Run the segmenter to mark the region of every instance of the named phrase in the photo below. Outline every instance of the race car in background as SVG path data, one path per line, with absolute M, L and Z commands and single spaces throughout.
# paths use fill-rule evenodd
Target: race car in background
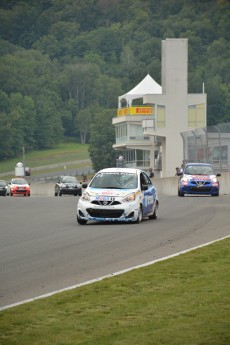
M 217 177 L 222 175 L 219 173 L 215 174 L 214 170 L 211 164 L 201 163 L 188 163 L 185 167 L 182 175 L 178 181 L 178 196 L 183 198 L 185 194 L 204 195 L 219 196 L 219 192 L 220 186 Z
M 19 177 L 15 177 L 10 180 L 7 187 L 7 195 L 12 196 L 17 195 L 30 196 L 30 185 L 26 179 Z

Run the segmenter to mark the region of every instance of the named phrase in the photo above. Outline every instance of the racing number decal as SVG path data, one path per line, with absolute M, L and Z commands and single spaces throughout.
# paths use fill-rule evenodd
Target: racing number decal
M 147 199 L 147 205 L 151 205 L 150 204 L 152 205 L 154 201 L 153 196 L 154 195 L 148 195 L 146 199 Z
M 143 198 L 143 199 L 142 203 L 144 207 L 148 207 L 149 205 L 153 205 L 154 200 L 153 195 L 154 194 L 149 194 L 148 190 L 147 193 L 144 193 Z

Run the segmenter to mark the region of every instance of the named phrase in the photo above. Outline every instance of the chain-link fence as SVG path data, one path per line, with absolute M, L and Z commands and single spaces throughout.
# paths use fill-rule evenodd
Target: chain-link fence
M 199 128 L 181 133 L 183 140 L 184 163 L 189 162 L 204 162 L 212 164 L 216 170 L 221 172 L 226 171 L 230 171 L 230 122 L 215 125 L 203 128 Z

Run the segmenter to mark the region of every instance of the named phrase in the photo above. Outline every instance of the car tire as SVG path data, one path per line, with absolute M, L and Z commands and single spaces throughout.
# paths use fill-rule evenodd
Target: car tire
M 80 196 L 82 196 L 82 191 L 81 191 L 77 194 Z
M 156 206 L 155 206 L 153 214 L 149 216 L 149 219 L 157 219 L 158 206 L 158 202 Z
M 143 212 L 141 204 L 138 211 L 138 216 L 135 222 L 135 223 L 140 224 L 143 218 Z
M 10 196 L 13 196 L 13 193 L 10 192 Z
M 54 194 L 55 197 L 59 195 L 58 194 L 56 191 Z
M 182 192 L 178 189 L 178 196 L 180 197 L 184 197 L 184 193 Z
M 86 225 L 87 221 L 83 219 L 82 219 L 77 216 L 77 220 L 78 224 L 82 225 Z

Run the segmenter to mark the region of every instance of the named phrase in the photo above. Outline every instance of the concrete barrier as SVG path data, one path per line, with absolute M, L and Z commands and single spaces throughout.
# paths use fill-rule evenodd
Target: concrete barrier
M 153 182 L 157 189 L 158 194 L 161 195 L 177 195 L 178 185 L 178 177 L 169 177 L 167 178 L 153 178 Z M 47 182 L 49 183 L 38 183 L 32 182 L 31 185 L 31 195 L 42 196 L 54 196 L 54 189 L 55 183 Z M 222 173 L 221 177 L 218 178 L 220 182 L 220 194 L 223 195 L 230 195 L 230 172 L 225 172 L 223 173 Z

